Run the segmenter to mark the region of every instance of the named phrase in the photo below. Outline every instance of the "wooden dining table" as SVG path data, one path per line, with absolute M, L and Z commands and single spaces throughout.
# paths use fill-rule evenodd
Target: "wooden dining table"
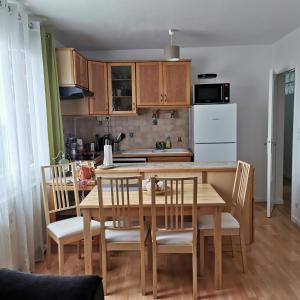
M 222 253 L 221 230 L 221 214 L 222 208 L 227 205 L 211 184 L 198 184 L 197 205 L 198 214 L 210 214 L 214 214 L 214 248 L 215 252 L 214 265 L 214 269 L 215 289 L 222 289 Z M 98 190 L 96 185 L 80 204 L 80 208 L 83 214 L 84 222 L 84 249 L 85 271 L 86 274 L 93 274 L 92 259 L 92 250 L 91 219 L 99 219 L 99 211 Z M 151 217 L 151 194 L 146 191 L 143 194 L 143 210 L 145 217 Z M 104 204 L 105 216 L 112 217 L 111 200 L 110 191 L 104 191 Z M 192 211 L 192 184 L 189 189 L 188 185 L 184 195 L 188 215 L 190 206 L 190 214 Z M 133 190 L 129 192 L 130 194 L 130 199 L 133 199 L 134 209 L 131 211 L 132 215 L 138 216 L 138 199 L 136 190 Z M 156 197 L 157 215 L 164 215 L 164 195 Z

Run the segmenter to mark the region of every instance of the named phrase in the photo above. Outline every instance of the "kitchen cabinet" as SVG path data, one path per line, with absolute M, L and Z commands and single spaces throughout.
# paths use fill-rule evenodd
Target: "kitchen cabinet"
M 178 107 L 190 106 L 190 61 L 181 61 L 179 62 L 139 62 L 136 64 L 137 74 L 137 103 L 138 107 L 155 107 L 159 106 Z
M 89 98 L 89 115 L 107 115 L 109 112 L 108 98 L 107 87 L 107 63 L 103 62 L 95 61 L 88 61 L 88 72 L 89 86 L 89 90 L 93 92 L 94 96 Z
M 152 156 L 147 158 L 147 162 L 190 162 L 192 161 L 192 157 L 190 156 Z
M 136 114 L 136 92 L 135 69 L 135 63 L 108 63 L 108 88 L 109 110 L 109 114 L 114 115 L 129 115 Z
M 163 70 L 164 92 L 164 104 L 168 106 L 190 106 L 190 62 L 163 62 Z
M 63 87 L 72 86 L 79 86 L 88 89 L 88 75 L 87 60 L 73 48 L 57 48 L 56 50 L 57 66 L 59 86 Z
M 163 104 L 163 92 L 164 94 L 163 85 L 163 79 L 162 74 L 163 62 L 139 62 L 136 63 L 137 83 L 136 81 L 137 91 L 137 105 L 146 107 L 149 106 L 158 106 Z

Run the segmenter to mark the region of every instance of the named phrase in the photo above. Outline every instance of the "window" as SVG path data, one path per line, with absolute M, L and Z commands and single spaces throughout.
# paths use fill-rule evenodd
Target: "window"
M 285 93 L 286 97 L 288 95 L 294 94 L 295 78 L 295 70 L 291 70 L 291 71 L 286 72 L 285 77 Z

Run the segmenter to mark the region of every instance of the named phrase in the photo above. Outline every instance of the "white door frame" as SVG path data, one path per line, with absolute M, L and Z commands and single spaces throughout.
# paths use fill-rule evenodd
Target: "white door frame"
M 269 73 L 269 92 L 268 115 L 268 128 L 267 151 L 267 217 L 271 217 L 274 204 L 283 204 L 283 168 L 284 134 L 284 104 L 285 96 L 281 94 L 284 93 L 284 74 L 289 71 L 296 68 L 289 68 L 276 73 L 271 69 Z M 293 213 L 293 206 L 292 204 L 291 211 Z M 293 205 L 293 198 L 290 200 Z

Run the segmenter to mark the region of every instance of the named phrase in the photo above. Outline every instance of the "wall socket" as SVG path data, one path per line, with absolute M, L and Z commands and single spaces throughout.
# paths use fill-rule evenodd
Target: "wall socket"
M 129 137 L 132 138 L 134 137 L 134 133 L 133 132 L 129 132 Z

